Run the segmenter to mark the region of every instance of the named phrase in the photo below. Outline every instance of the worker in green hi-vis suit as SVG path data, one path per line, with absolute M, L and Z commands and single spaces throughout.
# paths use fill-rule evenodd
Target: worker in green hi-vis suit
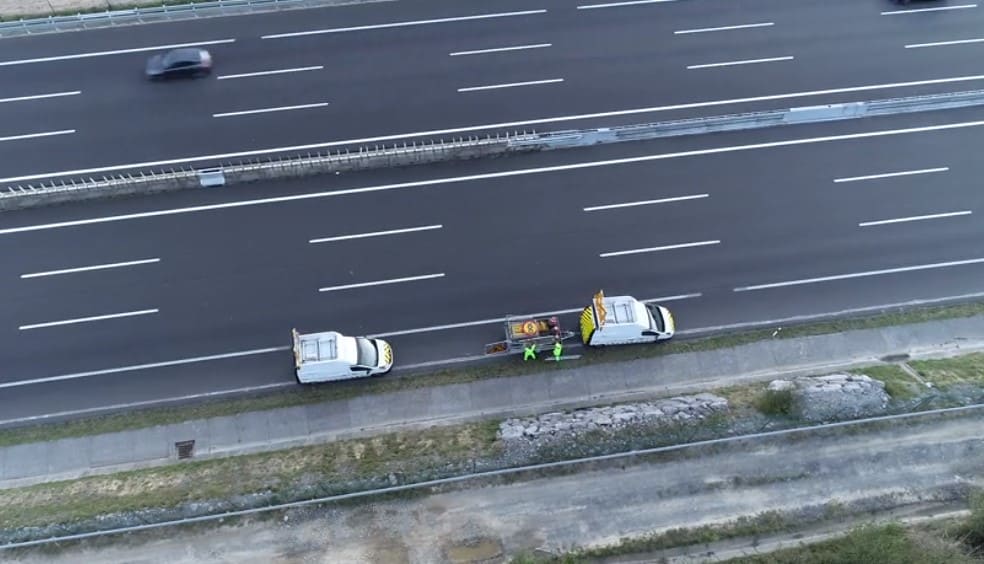
M 536 360 L 536 344 L 532 344 L 524 347 L 524 362 L 531 359 Z

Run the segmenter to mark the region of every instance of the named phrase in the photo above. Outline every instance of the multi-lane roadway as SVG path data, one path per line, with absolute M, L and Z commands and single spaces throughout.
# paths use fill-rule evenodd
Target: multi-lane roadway
M 977 109 L 692 137 L 496 159 L 60 206 L 3 214 L 0 235 L 0 412 L 5 420 L 226 391 L 291 386 L 290 328 L 387 335 L 403 366 L 482 354 L 482 346 L 501 337 L 500 317 L 508 313 L 573 312 L 586 305 L 595 290 L 659 300 L 674 310 L 682 330 L 855 309 L 981 292 L 984 275 L 984 196 L 977 188 L 984 169 L 978 154 L 984 123 Z
M 903 10 L 886 0 L 791 1 L 787 0 L 598 2 L 582 0 L 505 0 L 494 3 L 427 0 L 360 5 L 118 28 L 3 40 L 0 56 L 0 186 L 147 167 L 208 164 L 248 153 L 267 155 L 293 147 L 321 147 L 456 135 L 493 129 L 555 129 L 602 123 L 653 121 L 675 117 L 978 88 L 984 84 L 980 61 L 984 10 L 971 2 L 917 5 Z M 176 45 L 198 45 L 213 52 L 216 72 L 209 79 L 154 85 L 141 77 L 146 57 Z

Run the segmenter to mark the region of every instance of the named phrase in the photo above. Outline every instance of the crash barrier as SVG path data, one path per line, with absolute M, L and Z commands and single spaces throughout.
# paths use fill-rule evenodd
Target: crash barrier
M 979 106 L 984 104 L 984 90 L 969 91 L 857 102 L 821 105 L 698 118 L 585 130 L 571 130 L 539 134 L 535 139 L 513 141 L 513 147 L 532 145 L 539 150 L 546 150 L 630 141 L 636 141 L 678 136 L 754 129 L 786 125 L 823 122 Z
M 103 11 L 20 19 L 15 21 L 0 22 L 0 37 L 8 37 L 68 31 L 186 19 L 254 13 L 290 9 L 328 6 L 354 3 L 357 0 L 214 0 L 205 2 L 191 2 L 184 4 L 176 4 Z
M 114 195 L 146 193 L 187 188 L 221 186 L 253 181 L 346 171 L 403 166 L 517 153 L 580 147 L 602 144 L 751 129 L 980 106 L 984 104 L 984 90 L 971 91 L 754 112 L 613 127 L 540 133 L 526 132 L 464 137 L 448 141 L 416 142 L 390 146 L 339 150 L 335 152 L 294 155 L 222 165 L 200 169 L 188 168 L 163 172 L 147 172 L 77 180 L 60 180 L 39 185 L 14 186 L 0 192 L 0 210 L 6 210 Z
M 265 158 L 198 169 L 189 167 L 173 168 L 163 171 L 145 171 L 75 179 L 63 179 L 36 184 L 12 186 L 0 192 L 0 210 L 9 210 L 103 197 L 153 193 L 193 188 L 208 188 L 263 180 L 293 178 L 311 175 L 371 169 L 399 167 L 446 161 L 488 157 L 500 154 L 537 150 L 533 145 L 511 146 L 511 142 L 527 140 L 536 137 L 537 133 L 524 131 L 457 138 L 448 140 L 404 142 L 398 145 L 388 145 Z

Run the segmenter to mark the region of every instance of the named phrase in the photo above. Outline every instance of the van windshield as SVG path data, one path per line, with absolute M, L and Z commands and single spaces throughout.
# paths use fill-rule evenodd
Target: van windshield
M 376 367 L 378 364 L 378 354 L 374 343 L 368 339 L 360 337 L 356 339 L 358 352 L 358 356 L 357 361 L 358 365 L 366 367 Z
M 663 323 L 662 314 L 659 310 L 658 307 L 652 304 L 646 304 L 646 307 L 649 312 L 650 322 L 650 329 L 662 333 L 666 330 Z

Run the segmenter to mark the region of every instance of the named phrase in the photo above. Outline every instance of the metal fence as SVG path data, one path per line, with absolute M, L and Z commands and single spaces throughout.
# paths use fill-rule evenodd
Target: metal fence
M 423 141 L 409 141 L 396 144 L 367 146 L 251 159 L 199 168 L 183 167 L 122 173 L 92 177 L 53 180 L 34 184 L 10 186 L 0 192 L 0 209 L 12 209 L 45 203 L 83 199 L 109 195 L 157 192 L 190 188 L 222 186 L 274 178 L 284 178 L 377 168 L 388 168 L 437 162 L 485 157 L 526 150 L 536 150 L 532 145 L 519 147 L 512 144 L 535 139 L 538 134 L 534 131 L 511 132 Z
M 8 37 L 126 25 L 229 15 L 256 13 L 290 9 L 319 7 L 355 3 L 359 0 L 215 0 L 204 2 L 191 2 L 183 4 L 163 4 L 155 6 L 51 16 L 0 22 L 0 37 Z
M 868 101 L 831 104 L 668 121 L 582 130 L 568 130 L 541 134 L 529 139 L 514 139 L 510 144 L 516 148 L 532 146 L 542 150 L 558 149 L 602 144 L 731 131 L 746 130 L 779 126 L 844 120 L 870 117 L 984 106 L 984 90 L 975 90 Z

